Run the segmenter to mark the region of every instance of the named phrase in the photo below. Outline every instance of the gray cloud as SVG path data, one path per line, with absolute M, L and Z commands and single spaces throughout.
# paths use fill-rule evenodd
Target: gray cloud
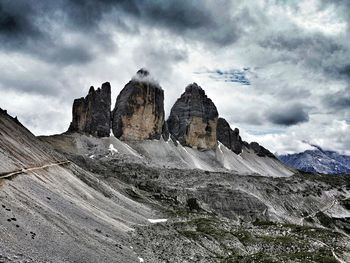
M 83 17 L 84 10 L 80 10 L 80 14 L 69 13 L 67 7 L 72 6 L 75 1 L 63 0 L 56 1 L 30 0 L 20 0 L 16 1 L 0 1 L 0 40 L 2 44 L 0 48 L 12 52 L 21 52 L 40 59 L 47 62 L 60 64 L 61 66 L 91 62 L 94 58 L 93 50 L 95 45 L 99 45 L 109 51 L 111 50 L 111 40 L 107 34 L 103 35 L 97 29 L 98 17 L 91 18 L 92 23 L 88 24 L 89 18 L 81 25 L 79 17 Z M 68 44 L 64 40 L 65 33 L 76 30 L 80 37 L 75 39 L 70 39 Z M 92 11 L 99 9 L 97 5 Z M 88 11 L 85 16 L 91 16 Z M 88 31 L 81 31 L 84 27 Z M 92 47 L 91 43 L 95 44 Z
M 339 91 L 335 93 L 331 94 L 328 95 L 323 98 L 323 103 L 324 101 L 325 105 L 329 107 L 333 110 L 337 111 L 350 110 L 350 88 L 347 88 L 347 89 Z
M 281 99 L 282 100 L 287 100 L 294 99 L 298 100 L 310 98 L 311 94 L 310 90 L 305 87 L 295 86 L 289 87 L 281 86 L 278 90 L 273 93 L 273 95 Z
M 2 1 L 0 4 L 0 30 L 1 34 L 6 36 L 10 38 L 13 37 L 18 37 L 22 35 L 20 34 L 27 33 L 31 33 L 33 37 L 37 36 L 39 32 L 30 20 L 28 16 L 23 13 L 26 12 L 31 15 L 35 14 L 34 8 L 29 2 L 23 1 Z
M 40 60 L 55 67 L 68 67 L 72 65 L 83 66 L 93 62 L 104 54 L 117 54 L 118 46 L 115 41 L 119 33 L 126 33 L 135 37 L 141 34 L 139 28 L 146 26 L 151 30 L 164 30 L 190 42 L 200 42 L 206 45 L 224 46 L 235 42 L 242 33 L 242 22 L 249 24 L 254 23 L 247 10 L 236 11 L 234 15 L 230 13 L 233 3 L 228 0 L 220 0 L 217 4 L 210 1 L 189 1 L 183 0 L 159 1 L 147 0 L 143 1 L 133 0 L 60 0 L 56 1 L 36 0 L 22 0 L 14 1 L 0 0 L 0 50 L 8 52 L 21 53 Z M 136 50 L 140 54 L 136 55 L 145 60 L 142 65 L 158 66 L 151 60 L 163 59 L 164 71 L 172 70 L 170 66 L 187 59 L 186 51 L 175 51 L 179 48 L 150 47 L 158 39 L 152 39 L 145 49 L 146 54 L 142 55 Z M 148 39 L 143 44 L 147 45 Z M 170 72 L 162 72 L 166 74 Z
M 290 105 L 284 107 L 271 110 L 271 109 L 266 112 L 267 119 L 272 123 L 274 124 L 286 126 L 290 126 L 298 124 L 309 121 L 309 116 L 308 111 L 306 106 L 298 103 Z
M 296 63 L 302 63 L 306 66 L 329 75 L 331 77 L 339 77 L 339 75 L 348 74 L 349 70 L 350 50 L 348 44 L 338 39 L 318 33 L 311 33 L 299 32 L 289 35 L 292 32 L 285 32 L 272 35 L 261 41 L 260 44 L 263 48 L 269 49 L 272 51 L 282 51 L 283 55 L 278 59 Z
M 169 77 L 174 67 L 178 65 L 178 63 L 184 62 L 188 60 L 188 53 L 186 49 L 179 47 L 178 48 L 166 41 L 159 41 L 159 43 L 154 43 L 150 44 L 146 42 L 150 40 L 145 40 L 146 44 L 142 41 L 141 45 L 136 48 L 133 53 L 133 59 L 139 63 L 138 67 L 144 67 L 152 70 L 151 74 L 157 78 L 163 79 Z
M 244 18 L 247 23 L 253 21 L 248 19 L 249 15 L 244 9 L 233 18 L 229 13 L 233 4 L 232 1 L 224 0 L 214 4 L 209 1 L 188 1 L 184 0 L 158 1 L 147 0 L 143 1 L 131 0 L 121 0 L 117 1 L 107 0 L 94 1 L 90 0 L 60 0 L 55 2 L 42 0 L 20 0 L 16 1 L 0 1 L 0 34 L 3 41 L 8 42 L 8 48 L 13 47 L 13 42 L 18 46 L 39 39 L 48 42 L 52 41 L 50 34 L 52 24 L 61 24 L 73 30 L 92 32 L 98 28 L 101 21 L 109 18 L 120 29 L 129 30 L 129 26 L 124 21 L 126 17 L 131 17 L 138 22 L 158 28 L 164 28 L 196 40 L 205 39 L 220 45 L 230 44 L 239 38 L 240 30 L 235 22 Z
M 339 73 L 345 75 L 350 78 L 350 64 L 346 65 L 342 68 L 339 69 Z
M 350 2 L 347 0 L 321 0 L 322 4 L 323 4 L 323 8 L 335 7 L 336 10 L 338 15 L 343 17 L 349 21 L 350 21 Z M 347 29 L 350 30 L 350 28 Z

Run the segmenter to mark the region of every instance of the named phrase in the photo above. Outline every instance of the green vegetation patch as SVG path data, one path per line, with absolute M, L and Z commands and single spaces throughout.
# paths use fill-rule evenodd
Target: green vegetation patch
M 333 256 L 331 251 L 327 250 L 322 250 L 312 252 L 303 252 L 284 254 L 273 255 L 266 253 L 258 253 L 251 255 L 233 255 L 229 257 L 222 260 L 221 263 L 272 263 L 289 262 L 312 263 L 336 263 L 338 262 Z

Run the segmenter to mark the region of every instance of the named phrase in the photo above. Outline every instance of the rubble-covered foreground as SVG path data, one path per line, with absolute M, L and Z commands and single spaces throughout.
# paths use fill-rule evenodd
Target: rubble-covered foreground
M 112 160 L 108 161 L 89 160 L 79 157 L 74 161 L 98 174 L 111 186 L 116 186 L 121 181 L 125 183 L 123 191 L 135 200 L 149 205 L 154 209 L 163 213 L 157 217 L 164 219 L 145 226 L 139 226 L 132 232 L 133 247 L 145 262 L 348 262 L 350 257 L 350 219 L 349 201 L 350 183 L 348 177 L 315 176 L 299 174 L 291 177 L 277 178 L 254 176 L 242 176 L 225 173 L 204 172 L 199 170 L 161 169 L 150 168 L 140 165 L 121 163 Z

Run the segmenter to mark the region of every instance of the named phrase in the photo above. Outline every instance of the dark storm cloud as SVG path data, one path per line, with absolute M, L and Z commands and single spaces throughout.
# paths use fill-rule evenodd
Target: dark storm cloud
M 19 1 L 16 3 L 12 1 L 2 1 L 0 4 L 0 32 L 7 35 L 12 36 L 25 32 L 32 32 L 32 33 L 36 31 L 32 25 L 31 21 L 29 20 L 27 16 L 20 14 L 25 10 L 17 9 L 20 5 L 20 7 L 25 8 L 28 13 L 33 14 L 33 10 L 32 6 L 28 3 Z M 19 5 L 16 4 L 21 4 L 18 6 Z
M 350 88 L 347 88 L 347 89 L 331 94 L 323 98 L 323 103 L 324 101 L 325 105 L 336 111 L 343 111 L 341 110 L 349 111 L 350 109 Z
M 67 44 L 62 41 L 63 32 L 58 31 L 53 27 L 54 23 L 50 17 L 54 17 L 59 18 L 56 15 L 58 4 L 49 5 L 49 3 L 44 1 L 35 1 L 31 0 L 25 1 L 10 1 L 2 0 L 0 3 L 0 40 L 1 44 L 0 49 L 17 52 L 21 52 L 44 61 L 55 64 L 64 65 L 79 64 L 91 61 L 93 57 L 91 46 L 85 45 L 81 43 L 73 43 Z M 92 34 L 86 38 L 91 40 Z M 108 42 L 107 38 L 104 42 Z
M 38 38 L 42 36 L 40 29 L 33 23 L 33 19 L 36 14 L 34 7 L 29 1 L 10 1 L 2 0 L 0 3 L 0 38 L 2 47 L 17 47 L 23 44 L 30 39 Z
M 248 24 L 255 22 L 245 9 L 233 17 L 231 13 L 232 1 L 225 0 L 221 0 L 214 4 L 213 2 L 196 0 L 192 1 L 182 0 L 159 1 L 149 0 L 140 1 L 136 0 L 122 0 L 118 1 L 106 0 L 101 1 L 85 0 L 73 0 L 67 2 L 65 6 L 66 12 L 76 26 L 86 27 L 87 26 L 95 25 L 102 19 L 104 14 L 110 12 L 117 12 L 116 15 L 127 15 L 135 19 L 139 22 L 158 28 L 165 28 L 195 40 L 200 39 L 205 39 L 219 45 L 227 45 L 237 40 L 241 32 L 237 22 Z
M 346 65 L 343 67 L 339 69 L 339 73 L 346 76 L 350 77 L 350 64 Z
M 290 126 L 305 122 L 308 122 L 309 120 L 308 110 L 306 106 L 298 103 L 290 105 L 280 108 L 272 109 L 266 112 L 267 119 L 272 123 L 275 124 L 285 126 Z
M 260 43 L 262 47 L 288 51 L 306 51 L 321 52 L 325 51 L 328 53 L 332 53 L 340 51 L 344 49 L 344 47 L 332 38 L 319 33 L 311 33 L 307 34 L 300 32 L 295 32 L 295 34 L 291 36 L 289 31 L 288 34 L 280 33 L 274 33 L 274 35 L 269 37 Z
M 303 62 L 315 68 L 322 68 L 326 71 L 330 72 L 339 71 L 341 68 L 346 66 L 350 58 L 349 47 L 337 39 L 318 33 L 295 32 L 292 36 L 289 31 L 288 33 L 276 33 L 268 37 L 264 40 L 259 42 L 261 47 L 272 50 L 286 52 L 283 54 L 284 58 L 295 62 Z M 336 61 L 335 58 L 339 58 Z
M 212 3 L 201 1 L 187 1 L 183 0 L 159 1 L 147 0 L 143 1 L 131 0 L 121 0 L 117 1 L 107 0 L 61 0 L 55 1 L 35 0 L 20 0 L 16 1 L 0 0 L 0 41 L 6 44 L 1 47 L 24 49 L 30 47 L 38 42 L 49 46 L 57 42 L 57 38 L 53 37 L 55 33 L 60 34 L 65 32 L 55 32 L 56 28 L 51 26 L 58 24 L 68 29 L 90 34 L 96 32 L 101 21 L 108 19 L 120 30 L 137 32 L 132 25 L 127 25 L 124 18 L 128 17 L 133 19 L 139 24 L 147 25 L 157 28 L 164 28 L 180 34 L 194 40 L 205 40 L 220 45 L 232 44 L 239 37 L 240 29 L 236 26 L 239 19 L 244 18 L 248 24 L 249 14 L 244 10 L 233 18 L 229 12 L 232 2 L 223 0 L 218 3 L 222 7 L 218 10 L 214 9 Z

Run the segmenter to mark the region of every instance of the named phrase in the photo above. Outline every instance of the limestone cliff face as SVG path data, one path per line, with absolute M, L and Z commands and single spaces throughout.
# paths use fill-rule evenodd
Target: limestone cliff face
M 72 113 L 73 117 L 72 121 L 68 130 L 70 132 L 80 132 L 90 134 L 97 137 L 106 137 L 110 135 L 111 105 L 111 85 L 107 82 L 101 85 L 103 86 L 95 91 L 94 87 L 91 87 L 88 94 L 85 98 L 80 98 L 74 100 Z
M 239 130 L 240 129 L 236 128 L 232 130 L 228 122 L 223 118 L 219 118 L 218 120 L 217 131 L 217 138 L 219 142 L 220 142 L 229 149 L 230 149 L 237 154 L 239 154 L 242 152 L 243 142 L 240 135 L 239 134 Z
M 137 141 L 148 139 L 158 139 L 161 137 L 164 125 L 164 92 L 160 86 L 151 79 L 148 70 L 141 69 L 137 73 L 135 77 L 126 85 L 117 98 L 115 106 L 112 115 L 112 127 L 114 135 L 122 140 Z
M 217 143 L 217 137 L 216 133 L 217 129 L 218 112 L 214 104 L 206 95 L 203 89 L 194 83 L 188 86 L 187 86 L 185 91 L 173 106 L 167 123 L 170 134 L 183 145 L 201 149 L 212 149 L 216 147 Z

